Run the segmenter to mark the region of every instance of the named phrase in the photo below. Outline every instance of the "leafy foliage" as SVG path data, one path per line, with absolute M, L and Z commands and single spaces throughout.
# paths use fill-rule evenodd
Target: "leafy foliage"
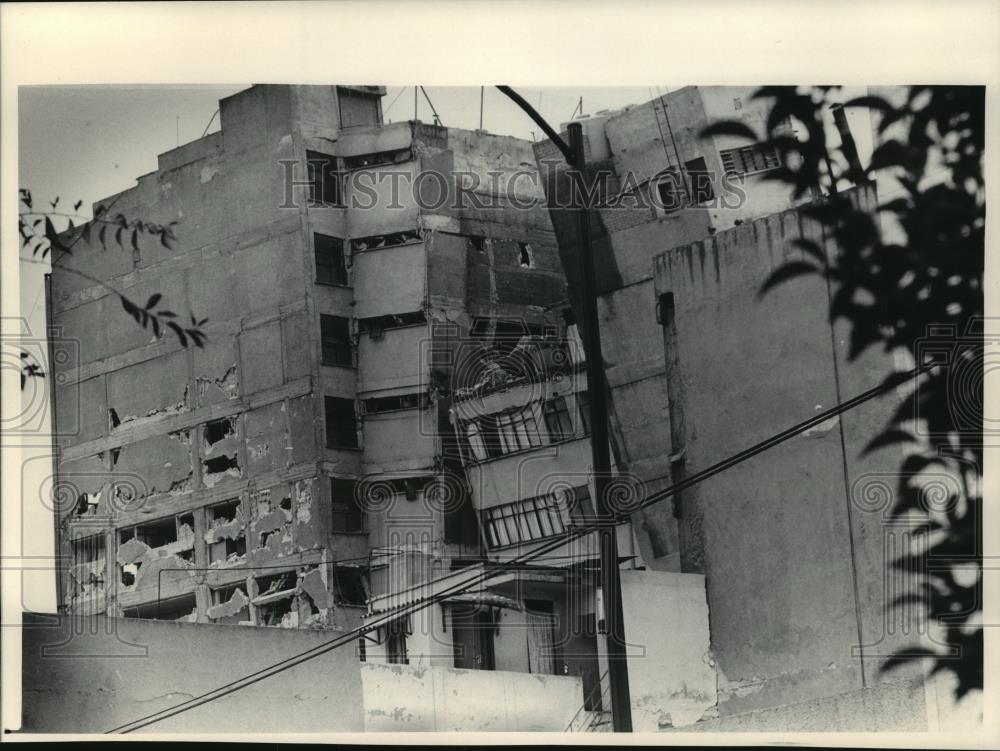
M 892 515 L 916 521 L 924 531 L 924 548 L 894 562 L 895 566 L 917 574 L 916 588 L 892 604 L 923 608 L 929 620 L 943 628 L 945 650 L 908 649 L 887 660 L 882 670 L 922 658 L 932 662 L 932 672 L 953 671 L 958 697 L 983 687 L 982 579 L 983 329 L 983 291 L 985 207 L 983 156 L 985 137 L 984 88 L 955 86 L 911 86 L 900 104 L 873 95 L 847 101 L 844 107 L 868 107 L 877 118 L 880 139 L 867 168 L 860 172 L 845 152 L 845 145 L 826 142 L 825 112 L 838 95 L 837 87 L 764 87 L 754 95 L 772 101 L 765 133 L 759 135 L 722 124 L 708 131 L 740 135 L 777 149 L 785 166 L 774 177 L 792 187 L 795 196 L 826 194 L 804 210 L 836 244 L 831 257 L 805 237 L 796 242 L 805 256 L 774 271 L 761 293 L 806 273 L 823 274 L 832 285 L 831 318 L 849 321 L 851 359 L 876 346 L 887 352 L 907 352 L 918 365 L 932 361 L 939 365 L 918 377 L 884 431 L 873 437 L 865 452 L 901 444 L 908 445 Z M 876 174 L 897 179 L 902 193 L 871 212 L 839 187 L 846 179 L 856 185 L 871 181 Z M 790 117 L 802 138 L 794 138 L 780 125 Z M 892 238 L 880 225 L 898 227 Z M 952 483 L 933 483 L 943 475 L 954 479 Z
M 172 248 L 176 237 L 174 231 L 175 221 L 165 225 L 141 220 L 130 220 L 119 212 L 111 217 L 110 210 L 113 206 L 98 205 L 94 210 L 92 220 L 88 221 L 77 213 L 83 204 L 81 199 L 74 203 L 72 213 L 59 211 L 60 197 L 48 202 L 49 209 L 36 210 L 31 190 L 21 188 L 18 193 L 21 206 L 18 221 L 22 252 L 29 252 L 32 259 L 39 256 L 44 259 L 51 253 L 54 267 L 62 257 L 71 256 L 73 247 L 81 239 L 90 245 L 95 239 L 106 251 L 111 240 L 122 250 L 140 251 L 140 239 L 145 236 L 155 237 L 164 248 Z M 176 313 L 167 309 L 155 309 L 162 297 L 159 293 L 152 295 L 142 307 L 102 280 L 89 275 L 83 270 L 63 266 L 65 272 L 75 274 L 103 287 L 120 299 L 123 309 L 144 329 L 149 328 L 158 339 L 164 331 L 170 330 L 185 349 L 190 343 L 202 348 L 206 339 L 203 328 L 209 319 L 198 319 L 191 314 L 190 325 L 181 325 Z M 25 387 L 28 377 L 43 377 L 40 366 L 26 353 L 22 352 L 21 389 Z M 66 223 L 62 232 L 56 228 L 56 221 Z M 82 224 L 76 224 L 74 220 L 83 220 Z

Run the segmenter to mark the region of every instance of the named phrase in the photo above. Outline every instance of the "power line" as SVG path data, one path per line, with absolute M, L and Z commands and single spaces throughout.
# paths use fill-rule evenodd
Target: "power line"
M 389 105 L 383 111 L 383 118 L 392 107 L 399 99 L 408 87 L 404 85 L 400 90 Z
M 347 632 L 338 637 L 296 655 L 264 668 L 190 700 L 107 731 L 105 734 L 120 732 L 127 733 L 179 714 L 239 690 L 353 641 L 358 637 L 375 630 L 392 621 L 427 608 L 449 596 L 467 591 L 472 587 L 509 570 L 510 566 L 535 560 L 600 528 L 601 524 L 579 525 L 564 536 L 555 539 L 526 554 L 502 563 L 483 563 L 482 572 L 477 572 L 473 581 L 462 582 L 389 613 L 382 618 Z M 876 397 L 932 369 L 937 363 L 929 363 L 906 372 L 896 374 L 877 386 L 847 401 L 784 430 L 673 485 L 649 496 L 634 509 L 619 513 L 613 518 L 616 524 L 635 511 L 647 507 L 726 470 L 813 427 Z M 448 578 L 441 577 L 424 584 L 429 587 Z M 487 569 L 496 570 L 487 574 Z

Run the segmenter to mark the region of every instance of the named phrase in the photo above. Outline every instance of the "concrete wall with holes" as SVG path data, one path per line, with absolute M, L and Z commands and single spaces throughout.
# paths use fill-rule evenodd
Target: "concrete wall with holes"
M 22 633 L 22 731 L 41 733 L 101 733 L 173 706 L 329 641 L 337 632 L 287 631 L 124 619 L 35 616 L 26 613 Z M 237 733 L 354 732 L 363 730 L 363 698 L 358 656 L 352 643 L 258 682 L 246 688 L 138 731 L 142 733 Z M 283 697 L 279 708 L 274 697 Z
M 903 610 L 890 606 L 905 584 L 904 572 L 894 573 L 888 560 L 913 531 L 888 524 L 888 503 L 872 502 L 872 491 L 893 481 L 902 457 L 896 446 L 863 455 L 865 444 L 884 427 L 900 401 L 891 393 L 825 422 L 682 493 L 675 505 L 680 515 L 685 567 L 706 573 L 713 651 L 719 674 L 719 711 L 723 716 L 868 688 L 882 681 L 913 675 L 907 669 L 883 675 L 879 668 L 893 651 L 921 639 Z M 657 256 L 655 284 L 660 296 L 672 294 L 672 312 L 662 296 L 660 345 L 674 366 L 668 411 L 679 427 L 670 449 L 689 475 L 879 384 L 894 367 L 891 359 L 876 351 L 851 361 L 846 328 L 828 321 L 828 290 L 821 276 L 794 278 L 762 296 L 757 293 L 772 270 L 803 255 L 790 242 L 803 236 L 830 254 L 833 246 L 800 210 L 789 209 Z M 873 208 L 878 198 L 871 188 L 858 190 L 853 199 Z
M 70 573 L 63 582 L 63 603 L 110 614 L 175 595 L 197 595 L 196 617 L 206 619 L 213 587 L 247 575 L 218 571 L 285 561 L 293 572 L 297 565 L 318 563 L 329 542 L 329 524 L 319 508 L 327 490 L 318 473 L 315 379 L 318 343 L 311 299 L 312 261 L 304 204 L 288 196 L 280 161 L 300 158 L 304 132 L 314 137 L 321 121 L 336 133 L 337 102 L 333 87 L 259 86 L 221 101 L 221 131 L 161 155 L 158 171 L 140 177 L 136 187 L 101 201 L 109 215 L 173 226 L 176 241 L 169 248 L 154 236 L 124 232 L 119 246 L 114 227 L 107 229 L 103 248 L 95 226 L 88 241 L 81 238 L 53 274 L 54 324 L 77 345 L 75 361 L 60 364 L 55 397 L 60 484 L 67 500 L 58 510 L 63 553 L 72 557 L 73 539 L 104 534 L 106 570 L 95 576 L 93 560 L 79 578 Z M 71 272 L 82 268 L 142 305 L 155 292 L 163 295 L 153 310 L 170 309 L 185 328 L 191 315 L 204 320 L 205 347 L 183 349 L 172 331 L 136 325 L 107 290 Z M 146 544 L 139 533 L 126 549 L 122 529 L 176 523 L 173 539 Z M 212 510 L 221 504 L 237 504 L 224 519 Z

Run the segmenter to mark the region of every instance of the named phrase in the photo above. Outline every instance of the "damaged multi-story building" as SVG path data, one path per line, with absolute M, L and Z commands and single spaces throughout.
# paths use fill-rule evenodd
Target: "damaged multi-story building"
M 55 400 L 59 487 L 69 489 L 58 513 L 62 605 L 71 612 L 211 624 L 342 630 L 371 625 L 354 648 L 363 664 L 366 729 L 417 729 L 411 717 L 440 714 L 446 684 L 508 695 L 500 708 L 481 696 L 483 724 L 464 718 L 449 729 L 509 729 L 516 694 L 553 702 L 521 729 L 608 730 L 609 684 L 596 540 L 570 532 L 594 521 L 594 493 L 573 213 L 545 206 L 568 179 L 551 144 L 413 122 L 382 123 L 380 86 L 255 86 L 220 102 L 221 130 L 159 156 L 159 166 L 131 189 L 100 202 L 111 214 L 174 227 L 174 248 L 142 235 L 128 249 L 78 241 L 53 270 L 50 304 L 61 337 L 79 341 L 79 361 L 57 365 Z M 877 382 L 883 362 L 848 363 L 827 318 L 826 288 L 779 291 L 757 302 L 759 285 L 790 252 L 785 241 L 807 226 L 788 192 L 767 178 L 779 156 L 731 137 L 701 138 L 705 124 L 732 117 L 760 127 L 767 114 L 748 89 L 688 87 L 644 104 L 583 118 L 587 162 L 607 175 L 592 222 L 617 490 L 624 510 L 699 469 Z M 850 658 L 854 645 L 879 643 L 883 563 L 879 522 L 854 510 L 850 479 L 886 464 L 856 458 L 880 416 L 869 410 L 832 423 L 667 501 L 637 511 L 617 529 L 634 728 L 694 727 L 813 699 L 856 708 L 860 723 L 876 722 L 873 701 L 906 703 L 887 723 L 909 723 L 916 690 L 910 684 L 871 696 L 879 661 Z M 141 303 L 154 295 L 178 314 L 206 320 L 204 347 L 185 347 L 169 332 L 139 328 L 105 287 L 71 272 L 77 268 Z M 795 710 L 767 721 L 795 725 Z
M 141 233 L 130 249 L 79 241 L 55 267 L 51 288 L 53 323 L 79 342 L 80 361 L 61 367 L 55 398 L 60 480 L 73 497 L 58 518 L 61 553 L 71 562 L 61 579 L 61 603 L 75 611 L 210 622 L 345 628 L 356 623 L 383 566 L 379 555 L 411 545 L 432 549 L 441 560 L 479 555 L 478 532 L 464 493 L 444 514 L 426 500 L 463 487 L 460 464 L 449 459 L 449 348 L 470 340 L 491 351 L 496 339 L 539 329 L 559 317 L 545 306 L 567 296 L 552 232 L 544 210 L 515 213 L 502 207 L 462 214 L 416 193 L 439 188 L 401 179 L 425 173 L 473 175 L 490 191 L 487 171 L 514 173 L 535 169 L 529 144 L 516 139 L 408 122 L 383 125 L 379 87 L 257 86 L 221 101 L 221 130 L 160 156 L 158 170 L 140 178 L 136 187 L 98 202 L 112 215 L 174 227 L 176 246 Z M 107 289 L 72 272 L 82 269 L 133 300 L 162 295 L 162 306 L 204 320 L 205 347 L 184 347 L 166 326 L 156 333 L 137 326 Z M 408 519 L 410 538 L 391 527 L 394 513 Z M 525 181 L 523 190 L 538 192 L 538 181 Z

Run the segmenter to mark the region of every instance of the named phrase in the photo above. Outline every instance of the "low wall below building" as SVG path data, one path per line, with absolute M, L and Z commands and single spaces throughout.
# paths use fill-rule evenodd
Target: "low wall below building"
M 22 731 L 37 733 L 101 733 L 176 705 L 335 638 L 339 632 L 217 625 L 104 617 L 22 615 Z M 138 731 L 149 733 L 249 733 L 356 732 L 362 730 L 362 692 L 357 653 L 350 644 L 310 660 L 233 693 Z
M 583 703 L 582 679 L 577 677 L 433 667 L 363 663 L 361 669 L 365 708 L 364 729 L 371 732 L 412 731 L 509 731 L 564 732 Z

